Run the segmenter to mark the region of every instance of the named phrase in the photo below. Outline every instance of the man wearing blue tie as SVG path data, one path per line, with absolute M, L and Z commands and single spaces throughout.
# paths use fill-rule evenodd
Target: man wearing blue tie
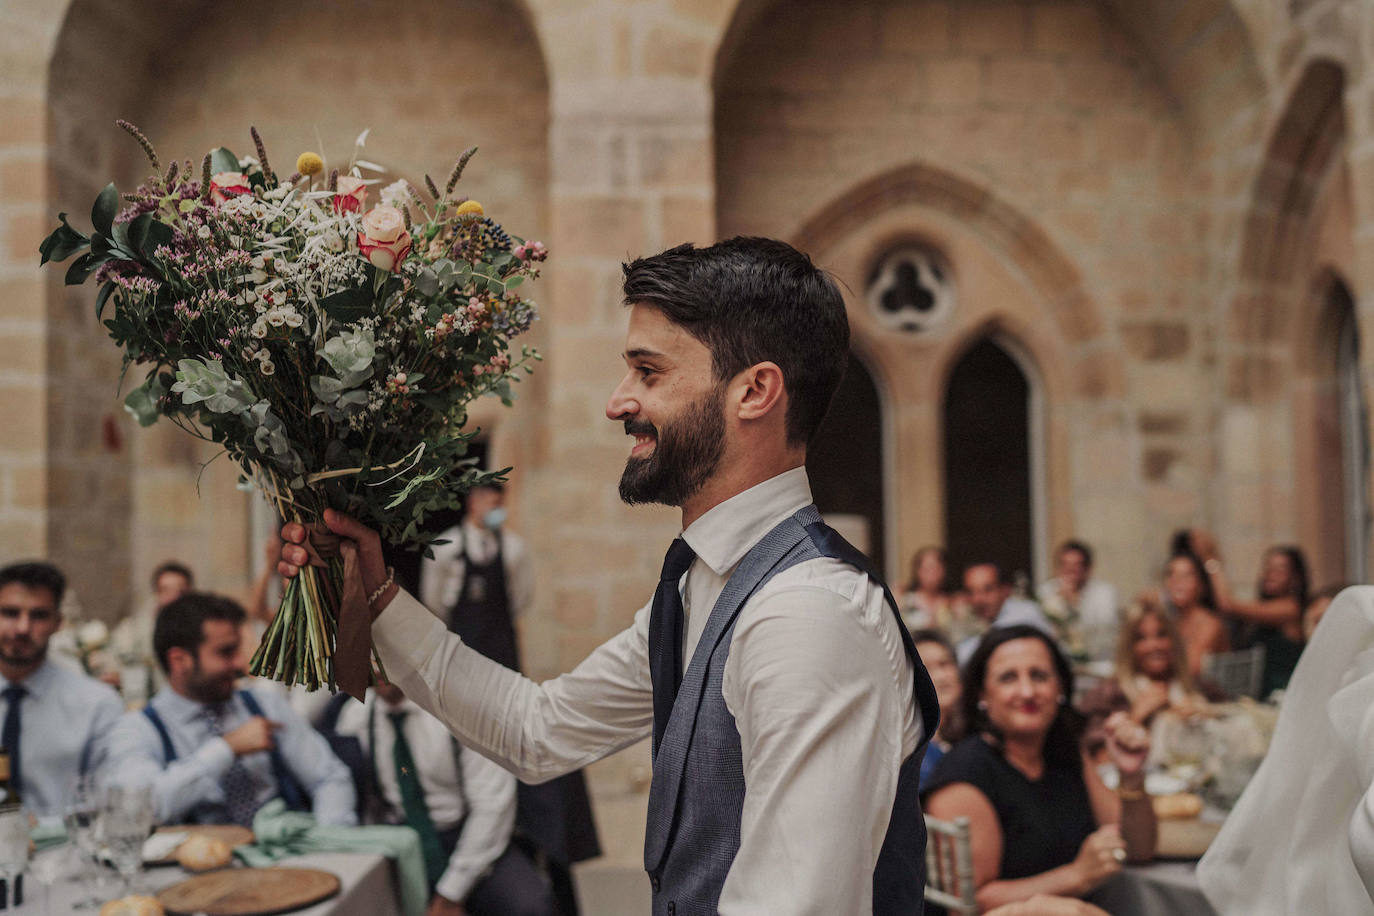
M 808 444 L 818 429 L 848 360 L 849 332 L 843 298 L 835 284 L 802 253 L 773 239 L 736 238 L 700 250 L 688 244 L 624 265 L 624 299 L 630 310 L 623 376 L 605 410 L 634 440 L 619 487 L 624 502 L 667 504 L 681 509 L 682 533 L 669 548 L 653 599 L 636 613 L 632 624 L 567 674 L 539 685 L 483 658 L 447 631 L 442 621 L 389 583 L 377 535 L 345 515 L 325 513 L 331 530 L 358 543 L 364 588 L 375 595 L 373 636 L 388 673 L 417 704 L 438 715 L 463 742 L 502 762 L 527 781 L 546 780 L 652 736 L 653 768 L 644 856 L 656 916 L 833 913 L 912 916 L 922 911 L 923 826 L 916 787 L 921 755 L 939 720 L 934 691 L 887 589 L 864 557 L 825 525 L 813 503 L 805 468 Z M 307 559 L 300 525 L 287 525 L 279 572 L 292 575 Z
M 48 642 L 62 623 L 60 608 L 66 580 L 57 568 L 41 561 L 10 565 L 0 570 L 0 743 L 9 751 L 12 783 L 18 788 L 26 808 L 41 819 L 59 820 L 77 776 L 95 767 L 97 743 L 123 712 L 123 703 L 113 689 L 92 678 L 48 660 Z
M 350 773 L 322 737 L 278 693 L 235 688 L 242 675 L 240 629 L 246 617 L 244 609 L 230 599 L 192 591 L 159 610 L 154 630 L 154 651 L 168 681 L 143 710 L 125 713 L 105 740 L 106 780 L 117 785 L 151 785 L 159 819 L 165 823 L 236 823 L 250 827 L 256 810 L 269 800 L 280 796 L 292 810 L 311 810 L 321 824 L 354 825 L 356 797 Z

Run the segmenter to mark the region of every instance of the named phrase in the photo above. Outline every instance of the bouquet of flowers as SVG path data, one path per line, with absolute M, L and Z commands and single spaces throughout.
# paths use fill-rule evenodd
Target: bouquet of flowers
M 426 175 L 426 194 L 402 179 L 380 188 L 380 203 L 368 206 L 380 167 L 356 158 L 368 134 L 359 136 L 352 163 L 326 174 L 322 156 L 305 151 L 284 181 L 273 171 L 257 130 L 251 130 L 257 155 L 240 159 L 222 147 L 208 153 L 196 171 L 189 160 L 163 167 L 150 142 L 131 124 L 120 122 L 146 152 L 155 172 L 136 191 L 122 195 L 110 183 L 93 204 L 89 238 L 69 225 L 65 214 L 39 250 L 43 264 L 83 252 L 67 270 L 66 284 L 98 283 L 95 309 L 130 366 L 146 367 L 142 381 L 125 399 L 126 408 L 145 426 L 164 416 L 191 434 L 219 444 L 286 519 L 316 523 L 328 506 L 361 518 L 394 546 L 424 546 L 424 518 L 436 510 L 454 508 L 468 488 L 505 472 L 484 473 L 465 452 L 474 432 L 464 431 L 469 402 L 488 393 L 511 403 L 510 386 L 539 356 L 528 347 L 513 355 L 511 342 L 536 319 L 535 306 L 519 292 L 548 254 L 541 243 L 512 237 L 475 202 L 454 193 L 475 148 L 459 157 L 442 189 Z M 339 685 L 356 696 L 370 680 L 368 614 L 360 580 L 338 556 L 318 559 L 287 585 L 280 609 L 251 662 L 251 673 L 313 688 Z

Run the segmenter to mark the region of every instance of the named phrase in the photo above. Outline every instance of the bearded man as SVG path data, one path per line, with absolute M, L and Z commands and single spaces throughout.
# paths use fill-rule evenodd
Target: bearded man
M 348 517 L 327 512 L 326 525 L 357 543 L 366 590 L 375 595 L 373 636 L 387 670 L 411 699 L 443 720 L 460 740 L 508 766 L 523 780 L 546 780 L 653 736 L 653 770 L 645 848 L 655 916 L 767 913 L 921 913 L 924 831 L 916 789 L 920 758 L 939 718 L 934 692 L 889 594 L 865 558 L 825 526 L 813 504 L 805 468 L 807 446 L 819 426 L 846 365 L 849 335 L 844 303 L 834 283 L 803 254 L 778 241 L 740 237 L 703 249 L 684 245 L 624 266 L 624 295 L 630 311 L 624 375 L 605 412 L 634 439 L 619 493 L 629 503 L 662 503 L 680 508 L 683 531 L 669 549 L 653 600 L 638 610 L 630 627 L 600 647 L 571 672 L 539 685 L 479 656 L 409 596 L 389 584 L 377 535 Z M 302 527 L 287 525 L 279 571 L 292 576 L 307 560 Z
M 168 682 L 143 709 L 123 714 L 105 741 L 106 779 L 117 786 L 151 786 L 158 819 L 163 824 L 198 823 L 251 825 L 254 814 L 266 802 L 280 796 L 292 810 L 312 810 L 319 824 L 356 825 L 355 792 L 350 771 L 332 752 L 327 742 L 276 692 L 235 690 L 243 674 L 240 632 L 247 613 L 236 602 L 220 596 L 189 592 L 160 609 L 155 623 L 152 646 Z

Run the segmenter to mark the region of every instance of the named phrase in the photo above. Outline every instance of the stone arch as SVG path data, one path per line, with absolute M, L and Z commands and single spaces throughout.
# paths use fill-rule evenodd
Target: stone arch
M 1285 340 L 1291 329 L 1287 316 L 1295 313 L 1291 306 L 1301 294 L 1300 258 L 1307 249 L 1304 242 L 1318 197 L 1335 164 L 1340 163 L 1346 134 L 1343 69 L 1330 59 L 1311 61 L 1298 78 L 1271 135 L 1251 191 L 1244 227 L 1238 272 L 1240 292 L 1229 304 L 1226 325 L 1230 341 L 1260 347 Z M 1245 401 L 1273 387 L 1263 380 L 1273 372 L 1268 362 L 1242 359 L 1228 367 L 1228 394 Z
M 913 205 L 933 210 L 971 230 L 1012 265 L 1045 304 L 1065 345 L 1077 358 L 1069 369 L 1065 396 L 1090 398 L 1105 392 L 1124 390 L 1120 361 L 1104 358 L 1105 323 L 1086 290 L 1080 273 L 1040 227 L 989 190 L 949 172 L 921 162 L 867 180 L 847 190 L 807 219 L 791 238 L 802 251 L 825 252 L 847 236 L 889 212 Z M 896 238 L 883 238 L 877 245 L 890 245 Z
M 76 0 L 67 5 L 47 63 L 47 156 L 55 181 L 44 211 L 68 210 L 80 223 L 100 185 L 112 177 L 123 190 L 138 182 L 148 167 L 137 147 L 112 124 L 120 116 L 142 125 L 166 161 L 225 144 L 241 156 L 253 152 L 248 125 L 260 128 L 276 169 L 287 171 L 301 149 L 319 150 L 335 163 L 347 162 L 358 132 L 372 128 L 363 155 L 418 183 L 426 171 L 441 173 L 476 135 L 484 146 L 463 179 L 501 219 L 537 238 L 548 232 L 547 134 L 549 82 L 538 35 L 523 1 L 469 0 L 427 8 L 424 16 L 404 16 L 364 0 L 332 4 L 299 4 L 265 15 L 266 1 L 229 6 Z M 129 424 L 113 398 L 98 409 L 118 419 L 128 445 L 122 454 L 100 456 L 91 433 L 91 391 L 112 394 L 119 354 L 94 320 L 89 289 L 62 290 L 59 275 L 49 278 L 50 427 L 66 431 L 49 451 L 49 460 L 67 486 L 50 489 L 47 525 L 81 579 L 113 582 L 118 601 L 146 567 L 191 544 L 189 559 L 210 587 L 239 588 L 247 565 L 258 561 L 249 504 L 233 487 L 236 471 L 226 462 L 214 462 L 201 476 L 199 467 L 214 453 L 175 429 L 138 429 Z M 522 464 L 536 424 L 530 410 L 503 414 L 491 438 L 505 460 Z M 84 545 L 80 531 L 126 531 L 127 542 Z M 538 404 L 542 387 L 538 381 L 523 392 L 527 404 Z

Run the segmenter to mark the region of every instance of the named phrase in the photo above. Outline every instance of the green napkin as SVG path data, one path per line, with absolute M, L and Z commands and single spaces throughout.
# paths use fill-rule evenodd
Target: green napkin
M 424 862 L 418 835 L 411 827 L 382 825 L 353 827 L 317 825 L 310 813 L 287 811 L 282 799 L 274 799 L 258 810 L 253 823 L 255 843 L 235 849 L 235 855 L 249 867 L 267 867 L 286 857 L 317 852 L 354 852 L 386 855 L 397 863 L 402 909 L 406 916 L 423 916 L 428 906 L 429 895 Z
M 35 846 L 35 851 L 40 852 L 64 844 L 68 840 L 64 825 L 60 821 L 52 822 L 41 821 L 31 830 L 31 839 Z

